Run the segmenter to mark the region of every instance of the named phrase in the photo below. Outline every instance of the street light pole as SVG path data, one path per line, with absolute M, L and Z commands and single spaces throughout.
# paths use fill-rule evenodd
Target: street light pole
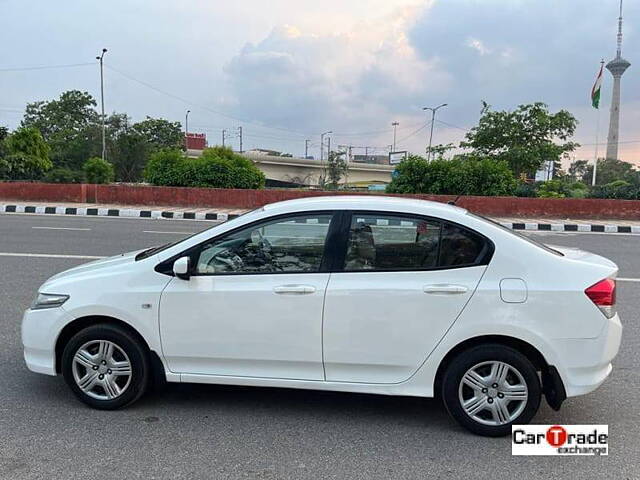
M 308 157 L 308 147 L 310 140 L 306 139 L 308 140 L 305 140 L 305 159 L 309 158 Z
M 101 99 L 101 103 L 102 137 L 102 160 L 105 160 L 106 154 L 106 131 L 105 122 L 104 99 L 104 92 L 103 69 L 103 58 L 108 49 L 103 48 L 100 56 L 96 56 L 96 59 L 99 60 L 100 68 L 100 77 Z
M 222 132 L 222 147 L 226 146 L 225 145 L 226 131 L 226 130 L 227 129 L 223 129 Z
M 185 149 L 188 149 L 188 118 L 190 111 L 191 110 L 187 110 L 185 116 Z
M 447 106 L 446 102 L 436 107 L 423 107 L 423 110 L 426 111 L 428 110 L 432 112 L 432 116 L 430 132 L 429 145 L 427 155 L 427 162 L 430 162 L 433 133 L 436 113 L 440 108 Z
M 399 124 L 399 122 L 395 121 L 391 124 L 393 127 L 393 144 L 392 151 L 395 152 L 396 148 L 396 129 Z
M 242 126 L 240 126 L 238 127 L 239 135 L 239 153 L 243 153 L 243 131 Z

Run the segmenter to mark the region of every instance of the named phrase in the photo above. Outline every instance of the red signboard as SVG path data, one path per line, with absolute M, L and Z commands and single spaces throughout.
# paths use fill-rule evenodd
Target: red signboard
M 186 142 L 186 148 L 189 150 L 202 150 L 207 147 L 206 134 L 194 133 L 188 133 L 185 138 Z

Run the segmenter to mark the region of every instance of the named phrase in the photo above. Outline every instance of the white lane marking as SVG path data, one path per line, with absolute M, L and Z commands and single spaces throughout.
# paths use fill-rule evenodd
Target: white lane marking
M 640 283 L 640 278 L 627 278 L 619 277 L 615 280 L 623 282 L 636 282 Z
M 575 231 L 547 231 L 539 230 L 535 231 L 531 230 L 517 230 L 517 232 L 521 232 L 527 235 L 552 236 L 569 236 L 592 235 L 603 235 L 626 236 L 640 236 L 639 233 L 608 232 Z
M 146 230 L 142 232 L 145 233 L 164 234 L 182 234 L 187 235 L 194 234 L 197 232 L 189 232 L 169 231 L 160 231 Z
M 9 257 L 24 257 L 47 258 L 53 258 L 76 259 L 100 259 L 107 258 L 104 256 L 77 255 L 53 254 L 27 253 L 20 253 L 0 252 L 0 256 Z
M 91 231 L 91 228 L 84 228 L 64 227 L 57 227 L 37 226 L 33 226 L 30 228 L 34 229 L 49 230 L 61 230 L 82 231 Z

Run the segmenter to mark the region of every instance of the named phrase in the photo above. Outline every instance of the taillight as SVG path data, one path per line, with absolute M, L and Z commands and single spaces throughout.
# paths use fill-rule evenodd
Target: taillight
M 615 279 L 611 278 L 606 278 L 591 286 L 585 290 L 585 293 L 602 312 L 608 318 L 615 316 L 616 288 Z

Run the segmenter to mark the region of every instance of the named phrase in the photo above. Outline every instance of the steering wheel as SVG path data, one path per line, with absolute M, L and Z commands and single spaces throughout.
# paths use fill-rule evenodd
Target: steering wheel
M 270 242 L 265 238 L 260 230 L 256 230 L 256 234 L 258 235 L 258 240 L 257 245 L 262 251 L 265 255 L 270 255 L 272 250 L 272 246 Z

